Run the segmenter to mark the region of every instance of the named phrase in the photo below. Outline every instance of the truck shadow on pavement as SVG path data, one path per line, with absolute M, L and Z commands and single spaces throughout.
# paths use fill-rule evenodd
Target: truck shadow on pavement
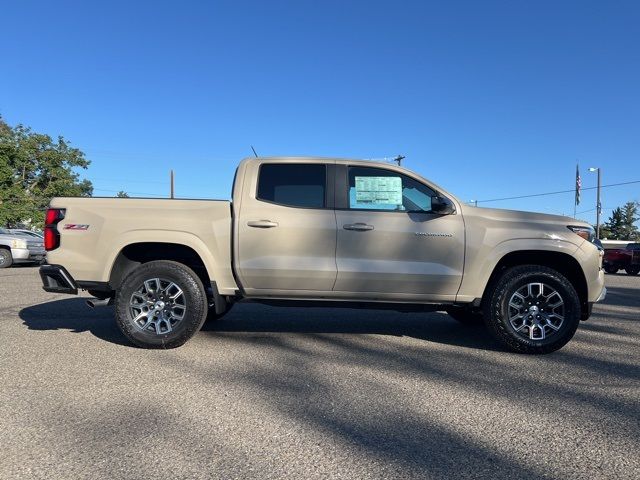
M 460 324 L 444 313 L 401 313 L 383 310 L 361 310 L 314 308 L 280 308 L 248 303 L 236 305 L 224 318 L 217 321 L 205 323 L 200 334 L 206 333 L 210 334 L 223 333 L 227 334 L 266 333 L 310 334 L 365 334 L 395 336 L 407 336 L 427 341 L 483 350 L 502 350 L 501 346 L 490 336 L 483 325 L 471 326 Z M 27 307 L 19 311 L 19 317 L 30 330 L 67 330 L 77 333 L 89 332 L 100 339 L 120 345 L 131 346 L 115 324 L 113 307 L 102 307 L 92 310 L 86 306 L 84 298 L 70 298 Z
M 462 325 L 443 313 L 405 313 L 383 310 L 328 308 L 273 307 L 254 303 L 239 303 L 220 320 L 204 323 L 201 332 L 211 335 L 221 333 L 228 337 L 234 334 L 268 333 L 305 334 L 361 334 L 393 336 L 398 337 L 405 336 L 431 342 L 474 349 L 493 351 L 504 351 L 503 347 L 492 337 L 483 325 Z M 114 319 L 113 307 L 102 307 L 92 310 L 87 307 L 84 298 L 69 298 L 23 308 L 18 315 L 30 330 L 69 330 L 75 333 L 89 332 L 103 340 L 120 345 L 131 346 L 118 329 Z M 604 305 L 624 307 L 634 307 L 640 304 L 637 294 L 633 289 L 613 288 Z M 640 320 L 640 315 L 633 311 L 613 313 L 617 320 Z M 611 330 L 612 326 L 597 326 L 590 322 L 581 322 L 580 328 L 586 330 Z
M 130 344 L 115 324 L 113 307 L 103 307 L 92 310 L 85 303 L 86 299 L 77 297 L 39 304 L 24 308 L 18 313 L 25 326 L 32 330 L 68 330 L 74 333 L 88 332 L 101 339 L 115 344 L 129 346 Z
M 411 337 L 426 341 L 469 348 L 495 351 L 503 349 L 499 343 L 493 339 L 483 325 L 463 325 L 443 313 L 404 313 L 385 310 L 326 308 L 271 307 L 257 304 L 246 303 L 237 305 L 224 317 L 217 321 L 205 323 L 201 332 L 218 333 L 282 333 L 305 334 L 361 334 Z

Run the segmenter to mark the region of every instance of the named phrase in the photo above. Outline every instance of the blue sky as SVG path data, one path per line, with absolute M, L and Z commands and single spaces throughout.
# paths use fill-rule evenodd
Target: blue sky
M 601 166 L 604 185 L 640 179 L 640 1 L 514 1 L 380 2 L 372 1 L 150 2 L 22 1 L 2 4 L 0 39 L 0 114 L 11 124 L 22 123 L 52 135 L 64 135 L 93 161 L 85 176 L 93 181 L 96 195 L 113 195 L 120 189 L 136 194 L 161 195 L 168 193 L 168 170 L 174 167 L 178 196 L 228 198 L 237 160 L 251 154 L 250 144 L 262 155 L 311 155 L 372 158 L 406 155 L 405 165 L 438 183 L 466 202 L 573 188 L 576 159 L 580 162 L 584 187 L 595 186 L 596 178 L 586 167 Z M 573 214 L 573 194 L 490 203 L 479 205 Z M 630 200 L 640 200 L 640 184 L 603 189 L 604 218 L 611 208 Z M 580 217 L 594 220 L 594 190 L 583 192 Z

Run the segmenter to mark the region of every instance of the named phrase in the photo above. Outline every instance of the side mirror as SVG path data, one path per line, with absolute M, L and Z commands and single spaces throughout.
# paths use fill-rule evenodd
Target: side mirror
M 432 213 L 440 215 L 449 215 L 455 213 L 456 209 L 452 201 L 445 197 L 435 196 L 431 200 L 431 207 Z

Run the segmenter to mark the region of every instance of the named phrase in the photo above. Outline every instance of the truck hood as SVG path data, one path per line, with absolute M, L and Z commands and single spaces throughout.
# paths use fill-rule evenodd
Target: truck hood
M 464 205 L 462 211 L 465 222 L 472 235 L 491 236 L 498 242 L 502 239 L 537 239 L 569 242 L 577 246 L 581 245 L 585 240 L 570 230 L 567 226 L 577 226 L 592 227 L 587 223 L 570 217 L 522 211 L 475 207 Z
M 586 222 L 565 216 L 524 211 L 478 207 L 469 206 L 465 206 L 462 214 L 469 214 L 478 215 L 486 218 L 516 222 L 538 223 L 542 225 L 554 224 L 555 225 L 560 224 L 566 227 L 567 225 L 584 226 L 588 227 L 590 224 Z

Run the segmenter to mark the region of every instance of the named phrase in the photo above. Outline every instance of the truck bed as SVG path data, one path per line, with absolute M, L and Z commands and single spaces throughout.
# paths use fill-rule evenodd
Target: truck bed
M 48 263 L 68 265 L 69 272 L 77 280 L 108 281 L 115 258 L 125 246 L 134 243 L 176 243 L 188 246 L 200 255 L 211 277 L 216 279 L 220 293 L 233 293 L 237 289 L 231 270 L 231 202 L 224 200 L 204 200 L 76 197 L 56 197 L 51 202 L 51 208 L 65 208 L 65 217 L 57 226 L 61 237 L 60 247 L 48 253 Z

